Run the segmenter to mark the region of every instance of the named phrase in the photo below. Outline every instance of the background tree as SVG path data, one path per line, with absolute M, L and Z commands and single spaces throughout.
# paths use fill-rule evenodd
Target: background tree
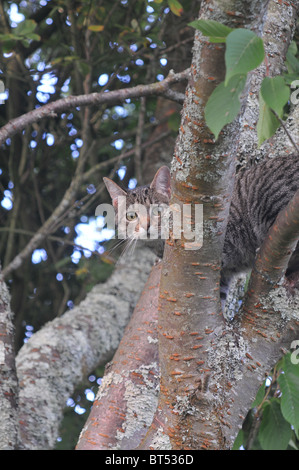
M 36 329 L 68 307 L 77 306 L 35 333 L 17 356 L 17 368 L 19 380 L 20 446 L 26 448 L 45 448 L 53 446 L 64 401 L 84 375 L 111 358 L 154 259 L 146 249 L 138 253 L 139 259 L 125 268 L 125 280 L 118 268 L 105 284 L 94 287 L 82 302 L 91 285 L 107 277 L 111 265 L 104 262 L 101 247 L 95 263 L 92 257 L 76 263 L 79 251 L 75 237 L 79 222 L 92 222 L 98 195 L 104 201 L 103 185 L 97 186 L 103 175 L 112 175 L 125 166 L 125 183 L 148 182 L 155 165 L 159 166 L 167 153 L 160 145 L 166 138 L 170 146 L 178 125 L 177 107 L 154 95 L 163 94 L 174 101 L 182 102 L 181 92 L 170 90 L 170 84 L 187 78 L 185 73 L 170 76 L 153 87 L 126 88 L 128 83 L 145 84 L 162 79 L 166 65 L 178 72 L 186 68 L 179 54 L 188 62 L 188 49 L 193 32 L 186 24 L 198 14 L 198 2 L 183 2 L 184 15 L 177 2 L 169 1 L 170 11 L 163 2 L 116 2 L 112 8 L 105 2 L 49 2 L 41 4 L 18 3 L 23 16 L 18 26 L 12 24 L 12 3 L 4 3 L 1 37 L 5 50 L 2 69 L 4 81 L 18 87 L 13 95 L 17 108 L 9 98 L 1 109 L 4 127 L 0 131 L 3 152 L 1 159 L 4 199 L 3 274 L 11 286 L 12 308 L 16 315 L 17 345 L 21 344 L 23 322 Z M 208 281 L 200 283 L 194 273 L 194 257 L 181 247 L 166 247 L 160 294 L 159 315 L 161 378 L 160 407 L 142 447 L 179 448 L 222 448 L 231 446 L 242 421 L 240 409 L 245 415 L 264 373 L 269 372 L 279 357 L 281 344 L 290 345 L 291 336 L 298 334 L 296 322 L 290 321 L 284 337 L 273 345 L 263 335 L 254 352 L 259 356 L 267 348 L 266 358 L 252 357 L 251 342 L 259 338 L 259 321 L 251 331 L 252 322 L 244 314 L 229 326 L 220 319 L 219 300 L 216 294 L 225 221 L 229 208 L 227 193 L 232 187 L 235 155 L 261 157 L 270 150 L 266 145 L 257 151 L 255 133 L 258 88 L 265 73 L 264 65 L 252 74 L 248 83 L 249 98 L 243 100 L 242 121 L 237 120 L 227 128 L 215 145 L 203 119 L 204 107 L 215 86 L 224 78 L 224 45 L 213 45 L 197 34 L 193 55 L 192 70 L 184 106 L 183 119 L 172 166 L 174 177 L 174 199 L 181 203 L 187 199 L 198 202 L 204 197 L 210 214 L 209 245 L 200 253 L 201 277 Z M 156 408 L 157 395 L 144 393 L 157 385 L 158 369 L 149 366 L 157 351 L 153 349 L 141 368 L 137 353 L 123 371 L 123 387 L 119 387 L 119 397 L 126 421 L 119 422 L 122 411 L 114 409 L 115 427 L 96 441 L 83 432 L 78 448 L 103 448 L 110 443 L 127 448 L 138 446 L 141 436 L 128 435 L 129 425 L 148 427 Z M 261 1 L 254 7 L 244 2 L 241 13 L 234 6 L 202 4 L 201 18 L 214 19 L 234 27 L 244 26 L 261 32 L 267 49 L 267 71 L 274 75 L 281 72 L 298 13 L 293 5 Z M 112 366 L 106 376 L 114 383 L 120 355 L 131 350 L 130 335 L 144 350 L 146 328 L 137 342 L 133 332 L 140 329 L 145 307 L 154 335 L 157 294 L 161 267 L 155 266 Z M 143 396 L 151 397 L 145 414 L 135 413 L 128 405 L 129 384 L 136 385 L 131 399 Z M 11 420 L 11 432 L 2 439 L 2 448 L 15 447 L 17 441 L 15 420 Z M 98 414 L 101 402 L 96 400 L 91 417 L 94 430 L 108 415 Z M 280 153 L 286 146 L 285 138 L 278 133 L 274 141 Z M 198 181 L 199 168 L 203 175 L 217 175 L 208 184 Z M 53 93 L 43 92 L 42 79 L 48 84 L 52 79 Z M 40 105 L 40 101 L 50 103 L 45 108 L 22 115 Z M 11 340 L 11 325 L 7 320 L 4 331 Z M 297 117 L 294 110 L 286 124 L 290 127 Z M 202 356 L 208 349 L 217 361 Z M 11 373 L 13 396 L 18 393 Z M 220 204 L 209 204 L 216 194 Z M 58 101 L 70 93 L 79 96 Z M 247 333 L 240 336 L 239 321 Z M 293 64 L 296 68 L 296 51 L 292 52 Z M 197 316 L 199 298 L 202 316 Z M 38 254 L 45 260 L 35 264 Z M 227 406 L 237 396 L 234 407 Z M 267 402 L 268 416 L 273 410 Z M 102 93 L 90 95 L 102 87 Z M 63 371 L 63 380 L 59 380 L 59 371 Z M 32 416 L 32 408 L 41 411 Z M 168 426 L 160 427 L 167 418 Z M 243 142 L 252 143 L 246 149 Z M 118 432 L 125 431 L 121 440 Z

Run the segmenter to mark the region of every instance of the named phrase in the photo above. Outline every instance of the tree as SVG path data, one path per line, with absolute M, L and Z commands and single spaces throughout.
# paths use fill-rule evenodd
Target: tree
M 72 2 L 49 2 L 45 5 L 19 3 L 19 11 L 24 17 L 12 15 L 13 2 L 3 3 L 1 41 L 5 54 L 1 58 L 1 77 L 8 93 L 15 98 L 17 93 L 23 93 L 15 106 L 6 98 L 1 108 L 2 141 L 1 154 L 1 182 L 3 186 L 1 256 L 4 276 L 10 287 L 11 304 L 14 315 L 16 350 L 21 346 L 23 338 L 69 309 L 73 320 L 76 309 L 84 324 L 82 312 L 87 313 L 88 308 L 81 309 L 80 301 L 86 296 L 94 305 L 97 288 L 88 295 L 93 285 L 105 280 L 111 272 L 113 259 L 101 256 L 102 243 L 95 240 L 92 245 L 79 246 L 77 229 L 95 225 L 94 213 L 99 202 L 108 201 L 108 197 L 103 191 L 102 176 L 112 175 L 121 167 L 126 166 L 125 185 L 134 176 L 140 152 L 146 153 L 146 176 L 154 173 L 154 165 L 160 165 L 156 155 L 164 153 L 169 162 L 173 144 L 166 150 L 165 143 L 173 140 L 179 107 L 177 101 L 156 99 L 149 86 L 143 90 L 153 95 L 147 99 L 145 110 L 139 107 L 140 88 L 136 90 L 136 100 L 123 103 L 123 91 L 127 94 L 129 79 L 138 85 L 158 81 L 154 87 L 160 95 L 164 87 L 160 77 L 156 81 L 156 75 L 162 72 L 166 78 L 169 67 L 166 58 L 159 63 L 166 53 L 168 59 L 178 54 L 182 72 L 192 43 L 193 31 L 185 25 L 189 21 L 165 12 L 165 5 L 152 5 L 138 1 L 133 9 L 131 4 L 123 2 L 110 11 L 110 3 L 83 5 Z M 152 255 L 141 250 L 138 260 L 143 265 L 143 271 L 132 261 L 128 275 L 122 280 L 124 269 L 118 270 L 111 280 L 111 298 L 107 283 L 103 287 L 106 309 L 114 303 L 113 294 L 119 290 L 118 316 L 125 319 L 119 322 L 119 331 L 103 337 L 112 342 L 100 360 L 104 363 L 109 359 L 121 336 L 121 332 L 137 300 L 151 263 Z M 30 110 L 43 112 L 42 104 L 56 105 L 60 99 L 72 94 L 75 100 L 84 91 L 83 100 L 93 91 L 101 92 L 101 99 L 108 94 L 103 92 L 108 88 L 120 94 L 114 103 L 122 106 L 87 107 L 89 115 L 70 103 L 71 114 L 64 107 L 58 115 L 36 115 L 32 121 L 21 121 L 31 116 Z M 59 409 L 61 414 L 73 385 L 65 382 L 61 396 L 53 386 L 60 406 L 53 405 L 53 413 L 45 410 L 45 401 L 36 405 L 55 417 Z M 46 443 L 41 446 L 53 446 L 57 437 L 59 417 L 54 426 L 49 419 L 47 429 L 43 428 Z M 38 448 L 40 435 L 38 426 L 24 412 L 23 423 L 30 423 L 33 434 L 23 439 L 31 449 L 36 436 Z M 193 12 L 197 10 L 197 2 L 186 3 L 190 21 L 194 17 Z M 100 320 L 99 327 L 103 326 L 97 310 L 93 310 L 96 319 Z M 7 433 L 3 445 L 14 440 Z M 20 380 L 21 385 L 25 384 L 24 377 L 32 376 L 32 370 Z M 182 96 L 178 92 L 171 97 L 182 101 Z M 72 30 L 76 35 L 76 45 L 70 29 L 72 16 Z M 80 338 L 88 344 L 90 340 L 82 334 Z M 164 142 L 163 151 L 158 151 L 158 144 Z M 55 352 L 64 343 L 57 341 Z M 24 403 L 29 402 L 24 387 Z M 83 366 L 82 371 L 81 381 L 87 372 Z M 100 31 L 101 21 L 106 24 L 104 30 Z M 18 130 L 14 119 L 20 118 Z M 16 152 L 16 141 L 22 150 Z M 139 119 L 138 138 L 135 131 Z M 97 332 L 94 324 L 89 332 Z M 54 329 L 48 331 L 58 338 Z M 12 124 L 7 135 L 4 130 Z M 5 330 L 10 333 L 10 323 Z M 177 79 L 169 76 L 170 82 Z M 22 164 L 17 156 L 22 156 Z M 93 256 L 88 257 L 91 249 Z
M 179 135 L 177 139 L 172 165 L 174 189 L 172 199 L 179 204 L 188 201 L 205 204 L 205 226 L 203 247 L 197 253 L 184 249 L 183 243 L 167 242 L 162 264 L 154 266 L 112 364 L 107 370 L 103 386 L 79 441 L 78 448 L 150 448 L 207 449 L 232 447 L 234 440 L 265 374 L 270 372 L 281 355 L 281 347 L 290 347 L 292 339 L 298 338 L 298 316 L 291 314 L 290 299 L 285 299 L 289 307 L 283 322 L 272 289 L 284 272 L 290 254 L 280 253 L 280 271 L 270 281 L 262 276 L 263 284 L 254 273 L 243 310 L 230 324 L 221 315 L 219 297 L 219 277 L 221 254 L 235 171 L 234 159 L 237 154 L 248 161 L 248 155 L 262 158 L 268 152 L 287 151 L 287 142 L 281 130 L 275 135 L 271 148 L 268 142 L 257 149 L 255 127 L 259 86 L 265 74 L 265 64 L 251 72 L 242 101 L 242 112 L 215 140 L 204 119 L 204 110 L 213 90 L 225 77 L 224 44 L 211 42 L 196 32 L 189 82 L 186 92 Z M 96 170 L 120 161 L 120 157 L 97 155 L 95 130 L 99 111 L 91 105 L 132 97 L 166 93 L 166 97 L 181 101 L 180 92 L 167 92 L 170 82 L 186 79 L 187 73 L 171 74 L 159 84 L 125 90 L 116 80 L 117 74 L 111 75 L 108 93 L 90 94 L 96 75 L 95 55 L 91 57 L 100 32 L 112 36 L 112 26 L 123 14 L 125 26 L 111 48 L 115 56 L 104 55 L 108 71 L 117 55 L 125 50 L 130 58 L 133 48 L 152 65 L 156 63 L 147 53 L 145 42 L 152 40 L 144 26 L 144 3 L 134 2 L 143 21 L 135 23 L 127 2 L 113 9 L 104 22 L 106 4 L 88 9 L 88 21 L 84 22 L 87 7 L 68 2 L 65 11 L 59 3 L 48 2 L 47 6 L 36 10 L 13 35 L 5 24 L 2 38 L 9 49 L 16 44 L 23 58 L 41 46 L 63 78 L 60 83 L 71 77 L 70 83 L 78 96 L 60 102 L 56 97 L 45 107 L 15 119 L 11 114 L 0 134 L 7 141 L 3 151 L 14 156 L 18 146 L 24 150 L 15 167 L 10 157 L 10 168 L 14 172 L 19 202 L 8 221 L 10 227 L 7 242 L 10 251 L 2 274 L 19 273 L 14 280 L 16 286 L 26 258 L 52 233 L 52 243 L 58 243 L 56 233 L 64 215 L 72 212 L 72 234 L 83 207 L 77 202 L 80 190 Z M 111 312 L 123 313 L 122 328 L 142 287 L 134 285 L 134 272 L 141 274 L 136 263 L 136 271 L 127 270 L 130 295 L 123 289 L 123 299 L 120 303 L 115 295 L 117 285 L 127 286 L 127 280 L 120 281 L 121 271 L 117 270 L 105 284 L 96 286 L 76 308 L 42 328 L 18 353 L 17 367 L 20 384 L 21 446 L 25 448 L 45 448 L 53 443 L 54 422 L 61 409 L 60 398 L 66 396 L 83 374 L 111 357 L 122 330 L 118 330 L 113 341 L 104 341 L 102 323 L 91 313 L 101 305 Z M 68 189 L 64 195 L 59 185 L 59 197 L 51 187 L 53 176 L 45 174 L 45 181 L 38 179 L 58 203 L 54 210 L 41 202 L 34 172 L 25 169 L 26 157 L 30 143 L 30 133 L 17 134 L 23 126 L 37 124 L 41 142 L 46 139 L 44 116 L 80 105 L 71 118 L 71 131 L 80 126 L 83 145 Z M 253 6 L 244 1 L 241 14 L 232 1 L 230 11 L 221 2 L 212 8 L 205 2 L 201 3 L 200 19 L 219 21 L 229 26 L 261 31 L 267 57 L 267 72 L 269 76 L 281 73 L 286 53 L 294 32 L 298 11 L 293 5 L 262 1 Z M 18 248 L 11 242 L 18 232 L 24 236 L 30 220 L 19 229 L 17 215 L 22 213 L 21 189 L 29 175 L 33 178 L 33 188 L 39 216 L 43 223 L 29 243 Z M 129 116 L 137 130 L 135 150 L 126 154 L 134 155 L 134 170 L 128 165 L 128 178 L 134 174 L 140 177 L 141 131 L 145 131 L 144 116 L 154 115 L 149 103 L 141 99 L 137 127 L 134 113 Z M 260 253 L 261 272 L 269 268 L 269 252 L 273 253 L 273 244 L 285 239 L 287 248 L 292 247 L 298 236 L 297 227 L 286 237 L 283 231 L 286 212 L 278 222 L 277 236 L 267 239 Z M 57 116 L 51 116 L 46 123 L 56 122 L 55 140 L 64 149 L 57 163 L 57 169 L 67 161 L 72 170 L 75 164 L 66 157 L 67 151 Z M 71 57 L 60 52 L 66 23 L 71 30 Z M 3 439 L 3 448 L 16 447 L 17 426 L 13 418 L 8 440 Z M 149 27 L 151 34 L 165 32 L 174 19 L 168 14 L 160 24 Z M 21 62 L 14 53 L 9 60 L 13 79 Z M 43 28 L 45 19 L 64 13 L 59 22 L 53 21 L 51 31 Z M 154 6 L 156 24 L 165 14 L 158 1 Z M 145 261 L 144 277 L 153 258 L 147 251 L 142 251 Z M 159 342 L 160 392 L 157 406 L 157 387 L 159 376 L 156 352 Z M 32 416 L 31 408 L 42 408 L 47 418 Z M 295 106 L 286 123 L 288 129 L 297 118 Z M 11 324 L 7 313 L 5 334 L 11 342 Z M 105 108 L 99 113 L 104 129 L 109 111 Z M 192 14 L 198 3 L 185 2 L 183 6 Z M 61 174 L 55 170 L 60 184 L 70 176 L 67 172 Z M 67 370 L 67 379 L 59 380 L 56 370 Z M 107 415 L 107 404 L 114 403 L 115 391 L 118 403 Z M 270 419 L 275 406 L 268 403 L 265 411 Z M 285 25 L 288 24 L 286 42 L 280 41 Z M 17 394 L 15 379 L 11 372 L 13 396 Z M 140 79 L 149 80 L 152 67 L 147 67 L 147 76 L 140 75 Z M 40 440 L 41 428 L 47 429 L 44 441 Z M 187 35 L 174 49 L 190 41 Z M 109 91 L 112 83 L 121 88 L 115 92 Z M 123 130 L 129 139 L 136 131 Z M 78 41 L 82 29 L 86 42 Z M 115 331 L 115 325 L 110 324 L 106 331 Z M 295 199 L 287 211 L 298 206 Z M 112 128 L 107 125 L 107 143 Z M 176 2 L 168 1 L 175 13 Z M 64 305 L 69 293 L 65 285 Z M 32 388 L 32 374 L 38 387 Z M 280 297 L 286 290 L 280 286 Z M 102 291 L 102 297 L 96 296 L 96 291 Z M 47 217 L 41 216 L 47 207 Z M 32 360 L 37 365 L 32 372 Z M 283 391 L 283 379 L 278 383 Z M 106 430 L 98 435 L 99 427 Z M 28 284 L 22 275 L 24 287 Z M 16 247 L 14 259 L 11 254 Z

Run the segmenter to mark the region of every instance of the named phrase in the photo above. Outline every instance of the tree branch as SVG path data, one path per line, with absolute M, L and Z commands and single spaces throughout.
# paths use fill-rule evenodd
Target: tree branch
M 156 409 L 159 383 L 159 368 L 157 330 L 158 297 L 161 269 L 161 262 L 154 265 L 146 284 L 112 362 L 108 364 L 103 381 L 97 395 L 90 414 L 81 434 L 77 446 L 77 450 L 91 450 L 116 449 L 120 447 L 124 450 L 136 448 L 144 437 L 151 422 Z
M 31 337 L 20 350 L 16 358 L 17 370 L 20 385 L 19 398 L 19 410 L 21 447 L 25 449 L 50 449 L 54 446 L 66 401 L 78 383 L 82 382 L 91 371 L 100 364 L 105 365 L 107 361 L 111 360 L 138 299 L 143 289 L 155 257 L 149 249 L 137 249 L 128 266 L 120 266 L 105 283 L 95 286 L 85 299 L 77 306 L 60 317 L 48 323 Z
M 94 93 L 76 96 L 72 96 L 52 102 L 31 111 L 23 115 L 13 119 L 0 129 L 0 145 L 4 143 L 7 138 L 19 132 L 27 126 L 31 124 L 47 117 L 55 117 L 57 113 L 76 107 L 105 104 L 109 105 L 129 99 L 145 96 L 167 95 L 168 99 L 177 100 L 177 94 L 167 94 L 171 85 L 187 79 L 189 75 L 189 69 L 177 74 L 170 70 L 168 77 L 160 82 L 147 85 L 138 85 L 135 87 L 112 91 L 105 93 Z
M 243 309 L 248 312 L 261 312 L 264 306 L 261 301 L 262 298 L 267 298 L 267 295 L 274 289 L 278 288 L 278 284 L 287 269 L 288 263 L 297 244 L 299 237 L 299 189 L 285 209 L 281 211 L 272 227 L 270 229 L 266 238 L 257 255 L 254 268 L 251 276 Z M 258 330 L 261 325 L 257 325 Z

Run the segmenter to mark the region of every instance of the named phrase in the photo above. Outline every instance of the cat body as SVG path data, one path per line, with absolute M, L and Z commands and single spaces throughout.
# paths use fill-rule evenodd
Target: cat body
M 289 202 L 299 187 L 299 155 L 289 155 L 267 160 L 237 173 L 232 198 L 222 256 L 221 285 L 221 298 L 224 303 L 229 287 L 230 281 L 234 275 L 252 268 L 257 250 L 261 245 L 269 229 L 274 222 L 278 214 Z M 116 213 L 118 209 L 117 196 L 126 196 L 126 209 L 133 213 L 136 220 L 137 233 L 132 237 L 136 241 L 140 236 L 140 226 L 149 236 L 152 222 L 160 224 L 163 214 L 162 210 L 157 219 L 149 217 L 152 205 L 169 205 L 171 192 L 170 179 L 170 170 L 164 166 L 159 169 L 150 185 L 138 187 L 133 190 L 124 190 L 111 180 L 104 178 L 105 184 L 110 194 Z M 136 203 L 146 205 L 148 214 L 143 216 L 147 220 L 139 221 L 138 212 L 133 210 Z M 164 240 L 159 239 L 153 247 L 161 258 L 163 254 Z M 297 266 L 298 257 L 295 253 L 290 261 L 289 270 L 294 270 Z
M 267 160 L 248 169 L 242 170 L 237 174 L 231 203 L 224 244 L 222 258 L 221 285 L 221 298 L 225 299 L 231 279 L 235 274 L 251 269 L 254 263 L 256 252 L 263 242 L 270 228 L 274 222 L 279 212 L 285 207 L 299 188 L 299 155 L 288 155 Z M 296 268 L 297 261 L 295 252 L 290 261 L 288 271 L 290 272 Z

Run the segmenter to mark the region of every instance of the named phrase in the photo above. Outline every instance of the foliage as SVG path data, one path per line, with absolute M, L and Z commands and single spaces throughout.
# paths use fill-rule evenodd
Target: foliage
M 238 450 L 242 445 L 245 449 L 256 450 L 260 449 L 265 450 L 299 450 L 299 379 L 298 352 L 294 351 L 285 355 L 277 364 L 269 378 L 267 378 L 261 386 L 252 407 L 235 442 L 234 449 Z
M 265 59 L 263 40 L 251 31 L 243 28 L 233 29 L 215 21 L 205 20 L 197 20 L 189 24 L 201 31 L 203 35 L 208 36 L 210 43 L 221 42 L 226 44 L 225 56 L 226 74 L 224 82 L 217 86 L 211 95 L 206 106 L 205 114 L 207 125 L 217 139 L 224 126 L 234 120 L 240 110 L 241 105 L 239 99 L 245 86 L 247 74 L 261 64 Z M 271 78 L 267 76 L 262 81 L 260 92 L 260 114 L 257 126 L 258 144 L 260 145 L 274 134 L 280 124 L 280 120 L 284 115 L 286 105 L 290 97 L 290 90 L 289 86 L 299 75 L 299 61 L 297 57 L 297 45 L 292 42 L 287 55 L 288 74 Z M 228 106 L 231 100 L 232 106 Z

